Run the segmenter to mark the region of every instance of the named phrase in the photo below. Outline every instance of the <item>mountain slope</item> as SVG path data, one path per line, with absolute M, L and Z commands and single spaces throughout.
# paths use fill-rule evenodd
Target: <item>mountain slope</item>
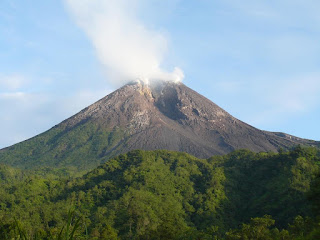
M 256 152 L 263 151 L 276 151 L 280 148 L 288 149 L 298 144 L 309 145 L 319 145 L 318 142 L 301 139 L 281 133 L 272 133 L 259 130 L 235 118 L 209 100 L 182 84 L 160 82 L 147 85 L 137 82 L 125 86 L 117 90 L 68 119 L 57 125 L 48 131 L 33 138 L 0 151 L 0 162 L 24 168 L 31 168 L 37 166 L 75 166 L 82 169 L 92 168 L 114 156 L 135 149 L 151 150 L 164 149 L 186 152 L 200 158 L 206 158 L 216 154 L 226 154 L 236 149 L 245 148 Z

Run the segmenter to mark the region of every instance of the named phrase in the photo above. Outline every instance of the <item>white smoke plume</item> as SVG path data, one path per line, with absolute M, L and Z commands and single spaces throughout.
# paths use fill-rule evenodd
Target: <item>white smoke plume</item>
M 95 48 L 99 59 L 106 69 L 109 76 L 109 80 L 114 84 L 119 85 L 134 80 L 138 79 L 147 83 L 151 80 L 161 80 L 178 82 L 183 80 L 184 75 L 181 69 L 176 67 L 173 72 L 168 72 L 161 68 L 161 64 L 164 56 L 167 51 L 167 41 L 163 34 L 158 31 L 147 29 L 137 17 L 136 10 L 143 0 L 65 0 L 78 25 L 85 31 Z

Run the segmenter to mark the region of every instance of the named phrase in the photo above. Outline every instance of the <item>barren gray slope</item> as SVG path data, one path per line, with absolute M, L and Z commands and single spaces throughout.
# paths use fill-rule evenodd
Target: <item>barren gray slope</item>
M 146 85 L 138 82 L 126 85 L 112 93 L 46 132 L 29 140 L 15 145 L 0 152 L 0 162 L 25 167 L 41 165 L 46 166 L 76 166 L 82 168 L 93 167 L 113 156 L 135 149 L 151 150 L 164 149 L 186 152 L 201 158 L 206 158 L 216 154 L 225 154 L 237 149 L 244 148 L 254 151 L 277 151 L 280 147 L 287 149 L 298 144 L 309 145 L 320 145 L 315 141 L 300 139 L 286 134 L 261 131 L 235 118 L 206 98 L 182 84 L 162 82 Z

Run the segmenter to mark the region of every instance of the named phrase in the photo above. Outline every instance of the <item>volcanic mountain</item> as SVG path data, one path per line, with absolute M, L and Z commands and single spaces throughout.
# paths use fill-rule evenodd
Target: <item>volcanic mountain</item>
M 319 142 L 302 139 L 282 133 L 267 132 L 255 128 L 235 118 L 206 98 L 181 83 L 161 82 L 152 83 L 147 85 L 141 82 L 134 82 L 124 86 L 47 131 L 35 137 L 7 148 L 0 150 L 0 162 L 23 168 L 31 168 L 39 166 L 54 166 L 58 167 L 73 166 L 82 169 L 90 169 L 116 155 L 135 149 L 151 150 L 162 149 L 186 152 L 200 158 L 205 158 L 215 155 L 225 154 L 237 149 L 245 148 L 256 152 L 263 151 L 276 151 L 280 148 L 288 149 L 298 144 L 318 146 Z

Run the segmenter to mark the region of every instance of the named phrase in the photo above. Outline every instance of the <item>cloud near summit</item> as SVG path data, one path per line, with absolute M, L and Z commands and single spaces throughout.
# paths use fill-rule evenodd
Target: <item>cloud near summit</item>
M 143 0 L 65 0 L 67 7 L 73 15 L 76 22 L 85 32 L 95 48 L 98 57 L 105 69 L 108 75 L 108 80 L 115 85 L 120 85 L 132 80 L 139 79 L 147 82 L 150 80 L 182 81 L 184 75 L 182 70 L 177 67 L 171 72 L 162 68 L 161 64 L 167 51 L 167 47 L 168 43 L 166 37 L 159 31 L 147 29 L 137 16 L 137 11 Z

